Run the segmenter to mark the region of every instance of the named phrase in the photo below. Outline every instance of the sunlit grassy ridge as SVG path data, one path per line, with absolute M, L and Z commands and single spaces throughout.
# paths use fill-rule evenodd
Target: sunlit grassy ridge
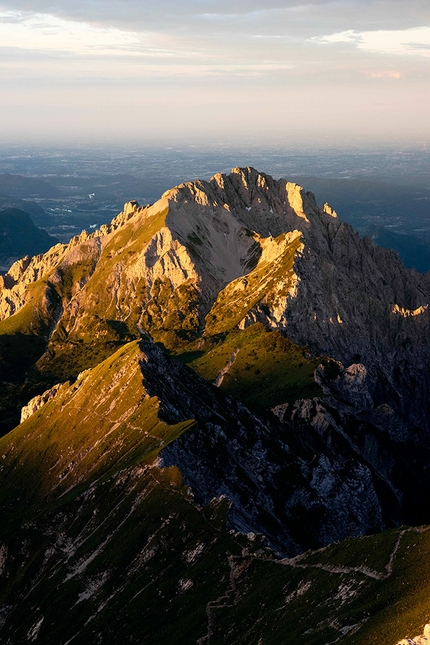
M 43 500 L 55 500 L 78 491 L 80 485 L 88 486 L 93 480 L 138 463 L 151 463 L 162 448 L 193 424 L 192 420 L 169 426 L 158 419 L 158 399 L 146 395 L 139 363 L 141 357 L 138 342 L 129 344 L 72 384 L 65 383 L 54 398 L 0 441 L 0 476 L 3 482 L 0 488 L 0 504 L 8 518 L 5 522 L 15 522 L 15 516 L 28 513 L 21 500 L 38 505 Z
M 97 642 L 101 636 L 104 643 L 131 642 L 195 642 L 207 633 L 207 604 L 216 596 L 222 595 L 230 581 L 229 555 L 239 555 L 248 543 L 247 537 L 234 536 L 224 528 L 228 501 L 217 501 L 203 509 L 196 507 L 176 468 L 158 469 L 156 460 L 160 450 L 194 424 L 193 419 L 170 425 L 158 420 L 159 401 L 146 393 L 140 363 L 146 359 L 137 342 L 131 342 L 93 369 L 81 375 L 76 382 L 63 384 L 55 397 L 0 441 L 0 551 L 7 561 L 2 568 L 0 599 L 6 624 L 1 630 L 5 642 L 24 642 L 35 628 L 41 642 L 54 645 L 72 638 L 77 643 Z
M 209 634 L 209 643 L 232 645 L 249 643 L 325 645 L 336 641 L 351 645 L 394 645 L 401 637 L 419 634 L 427 618 L 430 581 L 430 530 L 398 529 L 378 535 L 344 541 L 291 560 L 275 561 L 259 541 L 230 533 L 224 526 L 228 500 L 215 501 L 205 508 L 197 507 L 176 468 L 160 469 L 155 461 L 161 449 L 191 427 L 193 420 L 171 425 L 159 421 L 159 400 L 146 394 L 139 362 L 146 360 L 138 342 L 131 342 L 72 384 L 65 383 L 54 398 L 0 442 L 0 501 L 1 507 L 0 548 L 5 559 L 0 597 L 6 621 L 1 633 L 5 643 L 24 642 L 36 627 L 40 642 L 52 645 L 72 639 L 75 643 L 102 642 L 195 643 Z M 284 340 L 256 325 L 232 336 L 261 346 L 266 336 L 283 347 Z

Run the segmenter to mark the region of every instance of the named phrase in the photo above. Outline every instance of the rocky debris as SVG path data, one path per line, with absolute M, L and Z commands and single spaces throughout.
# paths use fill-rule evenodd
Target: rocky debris
M 272 408 L 271 407 L 271 412 L 277 416 L 282 423 L 286 417 L 287 411 L 289 407 L 290 403 L 283 403 L 285 404 L 280 404 Z
M 227 363 L 224 368 L 221 369 L 216 378 L 214 383 L 216 387 L 220 387 L 221 386 L 225 376 L 233 365 L 240 350 L 239 348 L 236 348 L 230 357 Z
M 373 408 L 373 401 L 369 391 L 369 384 L 367 371 L 364 365 L 360 364 L 353 364 L 346 368 L 339 362 L 335 363 L 331 362 L 327 368 L 320 364 L 315 373 L 315 381 L 322 387 L 324 394 L 337 402 L 341 401 L 345 405 L 349 406 L 357 412 Z M 326 373 L 327 369 L 333 369 L 334 364 L 338 372 L 335 378 L 327 378 Z

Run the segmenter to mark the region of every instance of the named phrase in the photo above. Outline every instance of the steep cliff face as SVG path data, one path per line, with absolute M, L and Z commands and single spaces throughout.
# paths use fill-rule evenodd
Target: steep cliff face
M 405 269 L 390 251 L 372 247 L 369 241 L 363 240 L 326 205 L 318 209 L 313 197 L 298 186 L 260 174 L 252 169 L 234 169 L 229 176 L 217 175 L 209 182 L 198 181 L 182 185 L 164 194 L 161 200 L 149 208 L 139 208 L 135 202 L 127 204 L 123 213 L 113 223 L 90 236 L 84 234 L 74 239 L 67 247 L 60 245 L 43 256 L 17 263 L 3 279 L 0 308 L 2 317 L 7 318 L 22 309 L 36 288 L 54 289 L 61 298 L 63 310 L 57 325 L 70 337 L 81 338 L 91 319 L 122 321 L 134 334 L 138 324 L 170 346 L 178 342 L 214 333 L 229 325 L 245 326 L 261 320 L 273 328 L 282 329 L 299 344 L 309 344 L 318 354 L 329 353 L 348 365 L 357 354 L 369 368 L 375 363 L 394 389 L 393 363 L 403 354 L 408 362 L 417 350 L 427 360 L 430 278 Z
M 318 208 L 312 195 L 296 185 L 238 167 L 230 175 L 184 184 L 166 192 L 158 203 L 144 209 L 131 201 L 110 225 L 50 249 L 46 254 L 18 261 L 2 279 L 0 295 L 0 405 L 25 403 L 21 424 L 0 440 L 1 573 L 8 579 L 0 617 L 10 643 L 43 639 L 47 642 L 117 642 L 118 637 L 151 639 L 152 624 L 167 621 L 153 642 L 211 642 L 251 642 L 276 632 L 273 642 L 285 642 L 280 610 L 298 638 L 310 636 L 317 645 L 346 638 L 353 644 L 367 628 L 373 637 L 378 628 L 366 623 L 367 599 L 358 592 L 360 585 L 390 597 L 394 557 L 405 541 L 416 539 L 412 530 L 397 531 L 389 555 L 374 537 L 375 552 L 386 554 L 370 567 L 358 541 L 352 548 L 362 564 L 338 567 L 336 549 L 270 565 L 263 572 L 286 601 L 248 632 L 240 616 L 247 599 L 261 599 L 258 556 L 267 567 L 268 545 L 284 556 L 296 556 L 303 550 L 405 523 L 429 522 L 428 510 L 422 502 L 430 491 L 430 348 L 429 333 L 430 276 L 405 270 L 393 254 L 359 238 L 326 203 Z M 351 597 L 351 621 L 303 604 L 320 622 L 305 631 L 285 607 L 308 592 L 308 583 L 340 607 Z M 74 613 L 66 632 L 50 607 L 50 600 Z M 328 576 L 316 579 L 301 570 L 315 567 Z M 287 581 L 272 566 L 294 568 Z M 338 574 L 349 575 L 347 588 L 332 581 Z M 142 620 L 140 599 L 149 607 Z M 410 626 L 424 624 L 420 613 Z M 350 562 L 346 546 L 341 562 Z M 403 589 L 401 598 L 416 598 Z
M 307 345 L 309 357 L 327 354 L 340 360 L 339 368 L 319 371 L 316 378 L 325 391 L 322 399 L 292 403 L 291 394 L 282 400 L 282 387 L 270 398 L 283 422 L 304 429 L 332 451 L 335 458 L 344 451 L 380 477 L 379 500 L 384 499 L 381 523 L 400 521 L 403 508 L 414 508 L 408 519 L 423 517 L 416 504 L 404 504 L 413 497 L 408 484 L 401 481 L 399 455 L 406 444 L 408 465 L 418 470 L 421 490 L 430 489 L 425 462 L 430 447 L 429 380 L 430 351 L 429 328 L 430 277 L 406 270 L 391 252 L 373 247 L 340 220 L 328 204 L 318 207 L 313 196 L 295 184 L 275 180 L 252 169 L 235 168 L 230 175 L 215 175 L 209 182 L 195 181 L 167 191 L 158 203 L 144 209 L 131 201 L 114 221 L 93 234 L 77 236 L 67 245 L 56 245 L 45 255 L 17 262 L 4 277 L 0 298 L 0 339 L 5 346 L 17 334 L 38 339 L 32 376 L 51 386 L 94 365 L 128 341 L 145 332 L 171 350 L 206 353 L 232 330 L 245 330 L 258 321 L 272 331 L 279 331 L 300 345 Z M 238 390 L 225 368 L 218 385 L 249 402 L 246 387 Z M 294 392 L 297 400 L 309 397 L 304 381 L 297 377 Z M 250 387 L 260 387 L 275 377 L 269 373 L 259 381 L 254 378 Z M 202 494 L 202 499 L 218 493 L 218 483 Z M 232 347 L 227 360 L 236 360 L 238 347 Z M 367 531 L 371 524 L 368 518 L 357 524 Z M 326 462 L 319 464 L 320 471 L 330 470 Z M 204 375 L 209 370 L 191 364 Z
M 169 358 L 151 341 L 130 342 L 100 365 L 81 374 L 73 384 L 65 383 L 32 400 L 23 410 L 21 425 L 0 441 L 4 458 L 0 466 L 3 502 L 8 507 L 15 504 L 24 514 L 42 499 L 52 504 L 96 480 L 136 462 L 161 456 L 161 464 L 178 466 L 199 502 L 206 506 L 213 498 L 226 497 L 231 505 L 228 517 L 231 526 L 244 533 L 260 532 L 267 536 L 268 542 L 283 554 L 293 555 L 310 546 L 320 546 L 349 535 L 380 530 L 384 525 L 372 469 L 350 455 L 340 455 L 322 446 L 309 446 L 287 426 L 277 423 L 276 417 L 266 418 L 253 414 L 243 405 L 225 395 L 184 366 Z M 178 437 L 186 431 L 186 438 L 181 442 Z M 176 446 L 166 450 L 174 439 Z

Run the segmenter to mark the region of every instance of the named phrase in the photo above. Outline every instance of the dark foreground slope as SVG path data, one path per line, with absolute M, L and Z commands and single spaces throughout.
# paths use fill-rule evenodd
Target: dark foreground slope
M 180 185 L 147 209 L 130 202 L 111 225 L 50 249 L 46 254 L 17 262 L 3 278 L 0 296 L 0 369 L 4 405 L 15 428 L 1 439 L 0 488 L 4 592 L 2 612 L 6 642 L 117 642 L 121 632 L 127 642 L 285 642 L 286 632 L 306 643 L 351 642 L 385 642 L 419 632 L 426 619 L 412 579 L 426 553 L 426 533 L 398 533 L 401 523 L 430 523 L 424 500 L 430 490 L 429 337 L 430 277 L 406 270 L 394 255 L 363 240 L 326 205 L 318 208 L 312 195 L 297 186 L 248 170 L 235 169 L 231 175 Z M 366 554 L 359 539 L 319 553 L 282 565 L 275 559 L 386 528 L 393 532 L 366 538 Z M 43 397 L 31 400 L 19 426 L 14 405 L 44 391 Z M 404 567 L 397 554 L 404 553 L 413 573 L 399 590 Z M 72 611 L 73 620 L 65 626 L 56 618 L 61 608 Z M 244 622 L 251 611 L 259 616 L 248 632 Z M 416 549 L 401 551 L 416 535 Z M 391 605 L 402 615 L 396 627 Z M 376 640 L 382 628 L 386 641 Z
M 301 642 L 318 645 L 342 639 L 345 643 L 392 645 L 402 636 L 420 632 L 426 619 L 429 536 L 427 529 L 404 529 L 339 543 L 331 547 L 281 561 L 265 545 L 267 541 L 251 532 L 245 535 L 229 530 L 225 515 L 235 501 L 221 496 L 200 507 L 175 467 L 165 468 L 158 457 L 199 424 L 212 445 L 220 442 L 218 434 L 226 430 L 236 436 L 224 438 L 224 449 L 238 466 L 247 462 L 247 455 L 239 456 L 233 447 L 240 433 L 247 433 L 249 458 L 259 445 L 257 418 L 250 427 L 250 414 L 237 404 L 221 407 L 223 397 L 215 391 L 199 402 L 207 386 L 182 367 L 170 373 L 168 389 L 176 387 L 182 403 L 171 406 L 158 380 L 165 359 L 158 348 L 147 341 L 143 344 L 131 343 L 97 367 L 84 373 L 73 385 L 65 384 L 53 391 L 45 405 L 35 401 L 22 424 L 1 441 L 0 500 L 2 519 L 0 542 L 2 587 L 0 593 L 2 642 L 12 644 L 34 642 L 50 644 L 99 642 L 104 643 L 269 643 Z M 200 418 L 180 422 L 176 417 L 191 405 Z M 264 476 L 264 464 L 251 465 L 256 478 Z M 260 502 L 251 488 L 242 495 Z M 294 457 L 289 455 L 290 468 L 294 471 Z M 258 487 L 264 497 L 264 484 Z

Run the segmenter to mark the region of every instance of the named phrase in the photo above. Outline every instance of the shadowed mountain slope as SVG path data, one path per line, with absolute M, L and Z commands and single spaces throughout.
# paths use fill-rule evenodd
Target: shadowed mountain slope
M 47 251 L 47 250 L 58 241 L 43 230 L 36 227 L 33 223 L 29 214 L 16 208 L 10 208 L 0 211 L 0 263 L 10 258 L 21 257 L 27 255 L 33 255 Z
M 298 443 L 291 434 L 256 417 L 185 368 L 174 363 L 150 341 L 130 343 L 95 368 L 82 374 L 75 383 L 58 386 L 23 410 L 23 422 L 0 442 L 0 539 L 1 613 L 0 632 L 5 643 L 41 642 L 45 643 L 132 642 L 247 643 L 256 642 L 284 643 L 287 636 L 311 645 L 321 645 L 341 638 L 343 643 L 392 645 L 404 635 L 418 633 L 426 617 L 426 567 L 429 544 L 428 529 L 403 529 L 340 543 L 290 559 L 277 560 L 259 536 L 238 534 L 226 527 L 226 516 L 243 531 L 256 520 L 252 513 L 269 501 L 277 474 L 283 466 L 282 486 L 294 494 L 304 492 L 305 474 L 297 478 L 304 458 L 293 455 Z M 196 469 L 216 480 L 216 461 L 223 454 L 230 476 L 219 481 L 225 495 L 199 507 L 176 467 L 164 467 L 168 450 L 189 434 L 189 468 L 195 472 L 195 490 L 202 490 Z M 310 470 L 316 455 L 308 463 L 307 495 L 314 495 L 314 506 L 307 515 L 290 506 L 290 531 L 310 535 L 324 516 L 315 501 L 325 502 L 323 486 L 318 490 Z M 361 510 L 353 502 L 361 496 L 349 461 L 337 484 L 344 490 L 351 485 L 349 504 L 341 506 L 343 515 L 335 521 L 335 507 L 324 511 L 338 527 Z M 192 461 L 197 447 L 204 465 Z M 212 469 L 206 454 L 211 445 Z M 182 421 L 191 411 L 196 418 Z M 268 510 L 275 520 L 274 503 Z M 191 437 L 195 427 L 200 436 Z
M 311 573 L 294 564 L 287 575 L 268 547 L 283 556 L 296 556 L 306 549 L 389 528 L 430 521 L 423 499 L 430 493 L 429 332 L 430 276 L 406 270 L 395 255 L 362 239 L 326 204 L 318 208 L 313 195 L 292 183 L 277 181 L 251 168 L 234 169 L 230 175 L 179 185 L 148 208 L 129 201 L 116 219 L 93 234 L 82 233 L 66 245 L 57 244 L 42 255 L 17 261 L 0 281 L 0 375 L 10 426 L 21 401 L 26 404 L 21 423 L 1 439 L 0 494 L 7 587 L 3 598 L 4 632 L 11 643 L 42 637 L 64 642 L 114 642 L 121 630 L 130 643 L 157 622 L 157 638 L 206 643 L 284 642 L 286 626 L 310 614 L 318 624 L 293 631 L 307 643 L 324 644 L 365 632 L 370 615 L 369 639 L 375 639 L 377 625 L 388 625 L 387 600 L 392 592 L 393 538 L 406 541 L 416 533 L 388 533 L 387 541 L 368 538 L 385 573 L 369 576 L 359 542 L 350 542 L 360 565 L 345 565 L 345 590 L 333 569 L 321 568 L 327 552 L 320 552 Z M 270 604 L 248 633 L 242 613 L 261 600 L 255 581 L 268 577 Z M 398 639 L 411 628 L 417 634 L 426 620 L 422 607 L 415 613 L 407 609 Z M 310 585 L 331 602 L 325 623 L 316 604 L 302 602 Z M 73 612 L 74 619 L 65 632 L 54 615 L 59 603 Z M 385 600 L 366 609 L 372 589 Z M 410 587 L 400 597 L 408 609 L 415 593 Z M 195 576 L 188 572 L 193 561 L 204 563 Z M 340 547 L 340 562 L 348 562 L 348 546 Z M 286 602 L 274 607 L 282 587 Z M 34 586 L 48 601 L 35 601 Z

